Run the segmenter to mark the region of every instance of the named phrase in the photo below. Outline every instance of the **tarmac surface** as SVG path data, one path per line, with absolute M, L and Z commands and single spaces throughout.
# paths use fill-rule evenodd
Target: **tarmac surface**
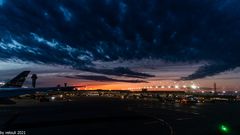
M 96 97 L 75 97 L 70 101 L 45 102 L 41 103 L 35 100 L 19 100 L 16 105 L 0 105 L 0 131 L 6 133 L 6 131 L 16 131 L 16 134 L 37 135 L 55 134 L 62 135 L 76 134 L 87 135 L 93 134 L 116 135 L 130 134 L 133 135 L 149 135 L 153 134 L 170 135 L 216 135 L 227 134 L 219 132 L 219 124 L 227 124 L 231 128 L 228 134 L 235 135 L 239 135 L 240 125 L 239 115 L 240 113 L 240 104 L 228 104 L 224 103 L 214 104 L 189 104 L 185 105 L 177 104 L 162 104 L 158 102 L 116 99 L 112 98 Z

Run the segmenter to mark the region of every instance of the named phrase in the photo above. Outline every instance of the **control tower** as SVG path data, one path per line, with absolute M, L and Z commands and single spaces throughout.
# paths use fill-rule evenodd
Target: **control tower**
M 33 74 L 31 78 L 32 80 L 32 87 L 35 88 L 36 86 L 36 82 L 37 78 L 38 78 L 36 74 Z

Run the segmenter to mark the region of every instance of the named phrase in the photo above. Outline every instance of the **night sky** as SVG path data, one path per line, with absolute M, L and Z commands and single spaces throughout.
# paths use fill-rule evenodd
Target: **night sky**
M 123 89 L 131 87 L 139 87 L 163 84 L 170 84 L 174 82 L 181 84 L 197 83 L 203 87 L 212 87 L 213 82 L 217 82 L 218 86 L 224 88 L 240 88 L 240 52 L 240 0 L 234 0 L 135 0 L 0 0 L 0 80 L 5 80 L 10 78 L 23 70 L 30 70 L 39 75 L 38 84 L 42 86 L 53 86 L 67 82 L 72 85 L 87 85 L 94 88 L 119 89 Z M 29 84 L 30 80 L 26 83 Z

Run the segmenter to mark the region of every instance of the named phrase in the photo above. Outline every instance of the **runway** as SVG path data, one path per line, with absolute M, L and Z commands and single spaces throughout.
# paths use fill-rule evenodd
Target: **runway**
M 112 98 L 96 97 L 75 97 L 69 102 L 65 101 L 51 102 L 46 102 L 42 103 L 32 100 L 32 102 L 26 101 L 20 101 L 15 105 L 1 105 L 0 108 L 1 131 L 24 131 L 28 134 L 40 135 L 45 134 L 83 134 L 120 134 L 145 134 L 187 135 L 220 134 L 218 131 L 218 125 L 222 122 L 228 122 L 232 127 L 232 135 L 239 134 L 239 122 L 237 119 L 240 112 L 240 106 L 237 104 L 196 104 L 192 105 L 166 104 L 162 104 L 158 102 L 153 102 L 129 100 L 124 100 Z

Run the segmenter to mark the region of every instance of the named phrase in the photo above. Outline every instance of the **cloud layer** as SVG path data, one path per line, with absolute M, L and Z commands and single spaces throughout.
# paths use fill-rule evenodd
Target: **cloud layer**
M 70 66 L 75 69 L 104 74 L 140 78 L 153 77 L 153 75 L 132 71 L 124 65 L 118 68 L 112 69 L 97 69 L 93 63 L 94 61 L 137 60 L 145 58 L 150 59 L 160 59 L 172 62 L 192 62 L 206 61 L 209 63 L 201 68 L 191 75 L 181 78 L 187 80 L 196 79 L 214 75 L 240 66 L 240 42 L 239 37 L 240 25 L 239 21 L 240 11 L 239 7 L 240 5 L 240 0 L 220 0 L 216 1 L 202 0 L 187 0 L 183 1 L 165 0 L 100 0 L 74 0 L 70 1 L 58 0 L 45 1 L 39 0 L 34 1 L 28 0 L 24 1 L 6 0 L 0 4 L 0 59 L 5 61 L 14 59 L 18 59 L 30 62 L 46 64 Z

